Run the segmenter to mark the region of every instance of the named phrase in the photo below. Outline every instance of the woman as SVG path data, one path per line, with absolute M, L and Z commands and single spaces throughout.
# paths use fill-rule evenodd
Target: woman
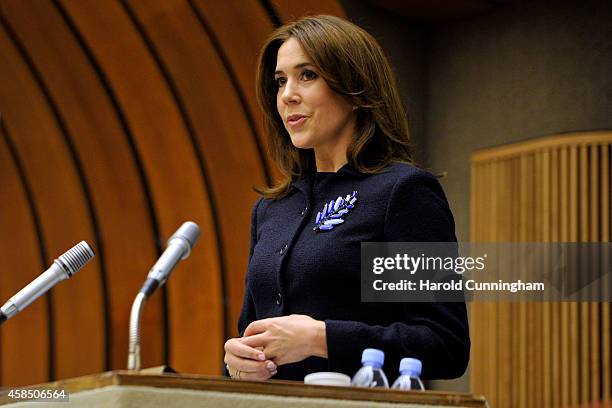
M 453 218 L 440 185 L 434 176 L 415 167 L 411 159 L 408 127 L 390 67 L 381 48 L 369 34 L 347 21 L 331 16 L 306 17 L 277 29 L 264 46 L 260 56 L 257 79 L 258 100 L 263 110 L 272 155 L 285 177 L 277 186 L 259 191 L 261 195 L 252 212 L 251 241 L 245 296 L 238 326 L 240 337 L 229 339 L 225 345 L 225 361 L 229 374 L 234 378 L 261 380 L 272 378 L 302 380 L 306 374 L 318 371 L 337 371 L 351 375 L 359 368 L 362 350 L 368 347 L 379 348 L 386 353 L 385 372 L 396 374 L 401 357 L 415 357 L 423 361 L 423 378 L 449 378 L 461 376 L 467 366 L 470 345 L 465 303 L 361 303 L 360 298 L 360 245 L 361 241 L 400 242 L 456 242 Z

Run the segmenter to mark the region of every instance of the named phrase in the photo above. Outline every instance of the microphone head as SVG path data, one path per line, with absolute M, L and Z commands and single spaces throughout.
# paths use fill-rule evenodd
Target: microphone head
M 95 256 L 94 252 L 91 248 L 85 241 L 81 241 L 56 259 L 55 261 L 68 275 L 68 277 L 71 277 L 77 272 Z
M 188 243 L 189 247 L 182 259 L 186 259 L 189 255 L 193 247 L 199 238 L 201 233 L 199 226 L 195 223 L 191 221 L 187 221 L 181 225 L 177 231 L 172 235 L 168 241 L 168 245 L 173 240 L 178 238 L 183 240 Z

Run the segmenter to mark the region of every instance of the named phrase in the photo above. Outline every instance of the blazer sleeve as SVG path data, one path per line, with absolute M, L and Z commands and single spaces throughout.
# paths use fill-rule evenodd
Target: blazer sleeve
M 452 303 L 388 303 L 390 308 L 401 308 L 402 319 L 387 326 L 370 325 L 357 321 L 326 320 L 326 329 L 329 369 L 333 371 L 352 371 L 359 362 L 364 348 L 371 347 L 383 349 L 386 356 L 385 369 L 396 374 L 400 358 L 411 357 L 420 359 L 423 364 L 422 379 L 455 378 L 463 375 L 469 361 L 470 343 L 466 307 L 464 302 Z M 393 188 L 387 210 L 384 226 L 385 242 L 456 242 L 453 217 L 439 182 L 433 175 L 423 172 L 399 179 Z
M 238 322 L 238 332 L 241 338 L 249 323 L 255 320 L 255 309 L 252 297 L 251 298 L 248 282 L 248 270 L 245 279 L 245 292 L 242 306 Z M 258 209 L 263 199 L 261 197 L 253 206 L 251 215 L 250 238 L 250 245 L 248 261 L 250 263 L 254 250 L 254 248 L 257 242 L 257 215 Z M 230 376 L 226 365 L 224 363 L 223 368 L 223 374 L 228 377 Z
M 254 304 L 249 287 L 249 278 L 248 273 L 245 276 L 245 293 L 242 307 L 238 322 L 238 330 L 239 336 L 242 336 L 246 328 L 256 317 Z M 250 262 L 253 255 L 254 249 L 257 242 L 257 215 L 259 207 L 263 200 L 261 197 L 253 206 L 251 217 L 250 242 L 249 256 L 248 261 Z

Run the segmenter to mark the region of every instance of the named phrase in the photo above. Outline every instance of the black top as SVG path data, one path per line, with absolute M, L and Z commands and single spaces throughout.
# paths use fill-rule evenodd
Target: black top
M 364 175 L 347 164 L 336 173 L 319 173 L 306 176 L 293 183 L 290 193 L 280 200 L 258 199 L 252 211 L 251 240 L 245 297 L 238 325 L 240 336 L 251 321 L 290 314 L 304 314 L 326 322 L 328 359 L 311 357 L 301 362 L 280 366 L 274 378 L 300 380 L 308 373 L 319 371 L 336 371 L 352 375 L 359 369 L 362 349 L 371 347 L 383 350 L 386 356 L 384 370 L 392 378 L 397 374 L 400 359 L 404 357 L 419 358 L 423 364 L 422 377 L 426 379 L 459 377 L 465 371 L 469 358 L 470 343 L 465 303 L 361 303 L 360 298 L 360 242 L 365 241 L 392 242 L 455 242 L 454 220 L 439 182 L 429 173 L 407 164 L 393 163 L 380 174 Z M 357 190 L 357 200 L 350 212 L 344 216 L 345 222 L 328 231 L 313 231 L 316 216 L 330 200 L 345 196 Z

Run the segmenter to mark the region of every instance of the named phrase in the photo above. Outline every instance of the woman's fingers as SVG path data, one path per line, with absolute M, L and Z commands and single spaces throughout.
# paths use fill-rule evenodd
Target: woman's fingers
M 247 345 L 241 343 L 241 339 L 234 338 L 228 340 L 225 344 L 225 356 L 224 361 L 227 365 L 233 378 L 257 380 L 265 380 L 276 374 L 277 367 L 274 362 L 265 359 L 265 356 L 261 349 Z
M 237 338 L 233 338 L 226 341 L 225 346 L 224 346 L 226 353 L 234 355 L 240 357 L 253 360 L 263 361 L 266 359 L 265 355 L 262 351 L 248 345 L 244 344 Z
M 267 345 L 268 338 L 269 336 L 265 333 L 261 333 L 241 338 L 240 341 L 242 344 L 250 347 L 256 349 L 262 348 Z
M 251 372 L 249 371 L 241 370 L 229 364 L 226 365 L 229 373 L 232 378 L 236 379 L 259 380 L 264 380 L 268 379 L 277 374 L 277 370 L 275 364 L 271 362 L 266 362 L 265 368 L 258 371 Z
M 254 321 L 249 324 L 246 328 L 243 335 L 245 337 L 250 336 L 263 332 L 267 329 L 267 324 L 272 320 L 276 318 L 269 318 L 267 319 L 263 319 Z
M 273 371 L 276 369 L 276 365 L 270 360 L 264 361 L 258 361 L 242 358 L 234 355 L 230 353 L 226 353 L 224 361 L 226 364 L 235 369 L 245 372 Z
M 258 381 L 259 380 L 266 380 L 277 374 L 276 370 L 272 372 L 271 372 L 267 370 L 263 370 L 265 371 L 255 372 L 244 372 L 240 371 L 239 375 L 239 379 L 246 380 Z

